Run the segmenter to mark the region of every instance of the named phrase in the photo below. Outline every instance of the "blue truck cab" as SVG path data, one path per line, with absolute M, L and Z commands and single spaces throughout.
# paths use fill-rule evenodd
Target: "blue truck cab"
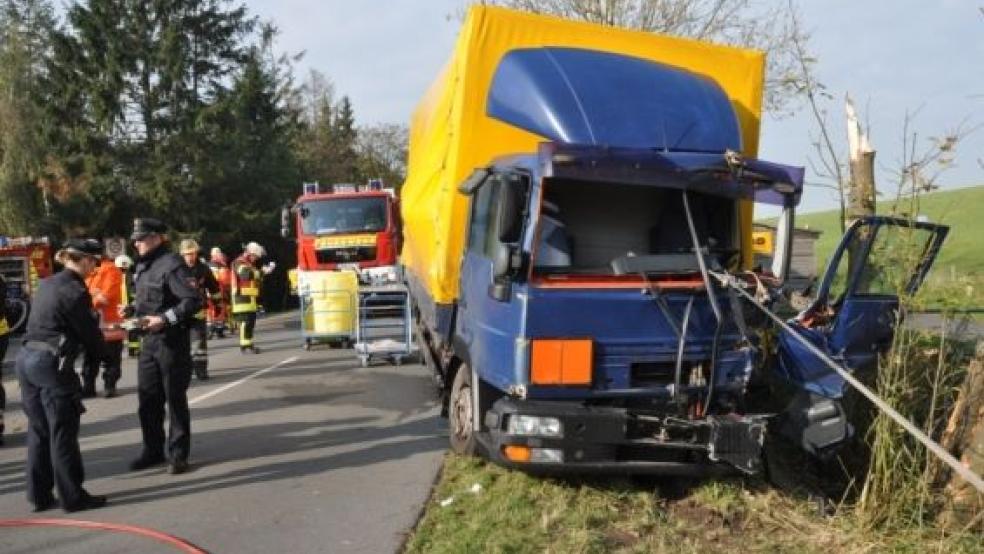
M 741 157 L 741 137 L 733 106 L 716 82 L 685 70 L 623 55 L 566 48 L 536 48 L 511 51 L 500 63 L 488 93 L 487 116 L 545 137 L 537 151 L 500 156 L 458 185 L 459 192 L 470 197 L 470 217 L 461 264 L 458 301 L 451 305 L 429 306 L 421 283 L 407 277 L 417 308 L 422 353 L 442 386 L 453 451 L 482 454 L 501 464 L 530 471 L 647 473 L 678 475 L 760 471 L 765 434 L 781 433 L 816 455 L 840 446 L 852 432 L 840 402 L 845 386 L 834 373 L 789 336 L 777 335 L 757 308 L 723 284 L 722 275 L 731 276 L 768 307 L 780 296 L 790 254 L 794 210 L 802 191 L 803 169 Z M 831 267 L 840 267 L 846 251 L 858 252 L 849 275 L 829 269 L 814 305 L 794 321 L 799 332 L 851 368 L 872 366 L 890 338 L 899 299 L 887 284 L 863 273 L 868 256 L 916 232 L 925 243 L 914 260 L 908 291 L 921 282 L 947 231 L 939 226 L 880 218 L 856 223 L 837 252 Z M 775 205 L 781 210 L 776 256 L 770 268 L 749 268 L 750 201 Z M 762 375 L 782 383 L 772 411 L 763 411 L 749 401 L 750 382 Z

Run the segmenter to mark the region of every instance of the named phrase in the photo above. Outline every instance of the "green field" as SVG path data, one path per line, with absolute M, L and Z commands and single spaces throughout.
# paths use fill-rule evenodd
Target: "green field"
M 930 221 L 950 226 L 950 232 L 941 252 L 929 276 L 924 294 L 928 303 L 934 306 L 942 304 L 963 308 L 984 307 L 984 185 L 932 193 L 920 198 L 917 213 L 928 217 Z M 822 271 L 841 238 L 837 210 L 797 215 L 796 226 L 823 231 L 817 243 L 818 268 Z M 879 213 L 891 215 L 894 202 L 879 198 Z M 909 212 L 908 208 L 898 210 L 904 214 Z

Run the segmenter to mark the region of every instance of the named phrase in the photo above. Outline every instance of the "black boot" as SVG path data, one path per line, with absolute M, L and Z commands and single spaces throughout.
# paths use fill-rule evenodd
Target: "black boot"
M 82 398 L 95 398 L 96 394 L 95 382 L 86 382 L 82 388 L 81 394 Z
M 132 471 L 139 471 L 158 465 L 163 464 L 166 460 L 163 455 L 153 455 L 146 453 L 142 453 L 141 456 L 131 462 L 128 468 Z
M 49 510 L 57 505 L 57 500 L 52 496 L 48 496 L 34 502 L 32 502 L 34 506 L 31 512 L 38 513 L 43 512 Z
M 187 461 L 183 459 L 177 458 L 169 462 L 168 470 L 171 475 L 176 475 L 186 473 L 189 469 L 189 465 Z
M 193 354 L 193 367 L 196 378 L 200 380 L 208 380 L 208 370 L 207 372 L 208 361 L 207 354 L 201 352 Z
M 79 503 L 70 506 L 68 505 L 63 506 L 63 510 L 67 513 L 99 508 L 105 506 L 107 502 L 107 497 L 103 495 L 92 495 L 87 493 Z

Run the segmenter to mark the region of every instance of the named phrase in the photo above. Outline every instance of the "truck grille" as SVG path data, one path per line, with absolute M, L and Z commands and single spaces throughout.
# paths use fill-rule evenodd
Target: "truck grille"
M 632 387 L 647 387 L 657 385 L 666 385 L 674 382 L 675 374 L 675 366 L 674 362 L 635 362 L 630 365 L 630 382 Z

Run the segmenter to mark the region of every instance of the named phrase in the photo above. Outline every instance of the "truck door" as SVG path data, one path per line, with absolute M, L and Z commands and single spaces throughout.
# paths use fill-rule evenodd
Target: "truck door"
M 831 259 L 820 286 L 816 300 L 798 317 L 794 326 L 803 335 L 854 371 L 870 370 L 876 367 L 878 356 L 891 346 L 898 317 L 900 294 L 911 296 L 917 291 L 936 257 L 949 229 L 945 226 L 886 217 L 870 217 L 855 222 L 845 234 Z M 784 331 L 780 338 L 780 368 L 789 379 L 802 385 L 808 390 L 826 397 L 837 398 L 843 393 L 844 381 L 814 355 L 800 345 Z
M 528 191 L 528 177 L 514 174 L 491 173 L 473 193 L 471 220 L 460 275 L 460 292 L 456 325 L 456 348 L 482 379 L 493 384 L 515 382 L 512 371 L 517 338 L 521 336 L 523 310 L 512 286 L 507 298 L 494 299 L 494 259 L 503 246 L 500 236 L 500 188 L 510 185 L 509 180 L 522 179 Z

